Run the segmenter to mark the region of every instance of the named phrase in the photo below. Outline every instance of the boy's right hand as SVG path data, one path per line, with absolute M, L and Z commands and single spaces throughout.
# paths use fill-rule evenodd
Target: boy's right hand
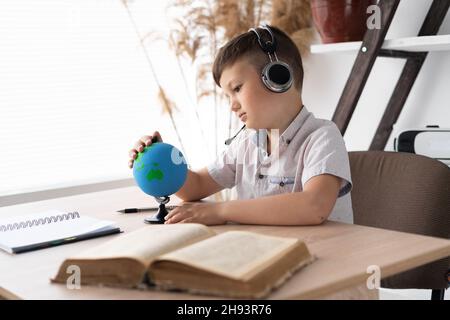
M 148 146 L 152 144 L 152 142 L 163 142 L 163 141 L 158 131 L 154 131 L 153 135 L 147 135 L 142 137 L 135 143 L 134 148 L 129 151 L 129 155 L 130 159 L 128 163 L 129 168 L 133 168 L 134 161 L 137 157 L 138 152 L 142 152 L 146 146 Z

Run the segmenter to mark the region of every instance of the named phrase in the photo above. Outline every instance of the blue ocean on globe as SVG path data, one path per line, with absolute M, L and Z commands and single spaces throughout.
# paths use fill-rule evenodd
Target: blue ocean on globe
M 186 161 L 182 153 L 175 147 L 169 144 L 161 142 L 157 142 L 147 147 L 145 147 L 143 151 L 138 154 L 133 166 L 133 174 L 137 184 L 143 192 L 155 197 L 160 197 L 169 196 L 177 192 L 183 185 L 187 176 L 187 166 Z

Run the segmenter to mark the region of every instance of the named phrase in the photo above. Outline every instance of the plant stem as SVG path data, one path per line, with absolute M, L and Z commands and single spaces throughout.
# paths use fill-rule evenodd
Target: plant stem
M 122 2 L 126 10 L 135 32 L 139 40 L 140 45 L 143 50 L 146 59 L 159 90 L 163 90 L 156 73 L 152 63 L 146 47 L 145 46 L 143 40 L 136 23 L 134 19 L 130 9 L 126 1 L 122 0 Z M 170 109 L 168 111 L 171 122 L 176 134 L 182 150 L 187 162 L 187 156 L 185 148 L 180 135 L 174 118 Z
M 193 99 L 190 93 L 189 87 L 188 87 L 186 78 L 181 64 L 178 56 L 176 57 L 177 61 L 177 64 L 181 74 L 186 90 L 189 99 L 196 116 L 199 125 L 199 129 L 203 140 L 205 143 L 207 149 L 208 155 L 209 153 L 209 146 L 207 142 L 205 134 L 202 127 L 200 118 L 197 110 L 195 106 L 194 105 Z

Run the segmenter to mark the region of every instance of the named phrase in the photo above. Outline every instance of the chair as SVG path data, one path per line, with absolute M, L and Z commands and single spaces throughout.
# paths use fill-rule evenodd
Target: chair
M 450 168 L 437 160 L 423 156 L 409 153 L 377 151 L 363 151 L 359 152 L 349 152 L 350 165 L 353 184 L 353 189 L 351 193 L 355 224 L 444 238 L 450 239 Z M 382 280 L 381 286 L 387 288 L 405 289 L 409 288 L 426 289 L 432 289 L 431 300 L 442 300 L 446 290 L 449 286 L 450 257 L 445 258 Z

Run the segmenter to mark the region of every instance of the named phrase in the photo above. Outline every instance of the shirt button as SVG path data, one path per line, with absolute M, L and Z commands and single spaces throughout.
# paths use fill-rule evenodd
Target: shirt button
M 292 142 L 291 141 L 290 139 L 287 139 L 286 142 L 288 145 Z
M 261 174 L 259 174 L 258 177 L 260 179 L 262 179 L 264 176 Z
M 282 187 L 286 184 L 284 182 L 280 182 L 279 185 L 281 187 Z

